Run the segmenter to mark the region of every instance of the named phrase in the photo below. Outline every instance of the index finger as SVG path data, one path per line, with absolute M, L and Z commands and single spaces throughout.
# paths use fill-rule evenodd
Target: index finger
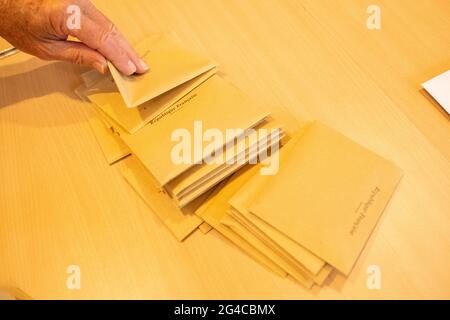
M 129 75 L 135 73 L 143 73 L 147 71 L 148 67 L 145 63 L 139 56 L 126 39 L 109 19 L 96 9 L 94 5 L 89 1 L 82 2 L 84 15 L 81 24 L 80 29 L 76 30 L 70 30 L 69 32 L 90 47 L 98 51 L 114 64 L 118 70 L 124 74 Z

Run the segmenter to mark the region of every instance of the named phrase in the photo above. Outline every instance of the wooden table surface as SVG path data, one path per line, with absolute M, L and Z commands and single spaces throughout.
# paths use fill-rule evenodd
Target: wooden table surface
M 405 176 L 349 279 L 335 273 L 324 287 L 308 291 L 291 281 L 279 278 L 252 261 L 216 232 L 207 235 L 197 232 L 184 243 L 178 243 L 121 177 L 118 166 L 108 167 L 86 120 L 82 105 L 72 90 L 81 83 L 80 74 L 87 69 L 59 62 L 45 62 L 21 53 L 0 61 L 0 286 L 17 286 L 33 298 L 189 298 L 193 299 L 228 298 L 322 299 L 335 298 L 450 298 L 450 119 L 420 87 L 421 83 L 450 68 L 450 0 L 440 0 L 171 0 L 94 1 L 133 42 L 152 32 L 175 31 L 186 44 L 215 58 L 231 80 L 260 103 L 286 107 L 297 117 L 320 120 L 395 162 L 404 170 Z M 382 30 L 370 30 L 366 27 L 367 7 L 371 4 L 378 4 L 382 11 Z M 78 265 L 81 269 L 81 290 L 69 290 L 66 286 L 68 265 Z M 379 265 L 382 277 L 381 290 L 369 290 L 366 284 L 369 265 Z

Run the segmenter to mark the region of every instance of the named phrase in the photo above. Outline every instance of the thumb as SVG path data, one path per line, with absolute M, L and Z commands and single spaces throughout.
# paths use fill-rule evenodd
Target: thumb
M 49 48 L 48 54 L 50 59 L 65 61 L 73 63 L 80 65 L 92 67 L 104 75 L 108 69 L 106 60 L 103 55 L 99 53 L 99 52 L 88 47 L 82 43 L 73 41 L 55 41 Z

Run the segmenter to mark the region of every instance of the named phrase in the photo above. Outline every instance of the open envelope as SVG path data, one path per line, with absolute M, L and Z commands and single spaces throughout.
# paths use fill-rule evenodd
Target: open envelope
M 126 105 L 130 108 L 135 107 L 160 95 L 212 69 L 217 66 L 212 60 L 181 45 L 174 34 L 156 34 L 149 37 L 139 43 L 135 47 L 136 51 L 149 67 L 149 71 L 141 75 L 136 75 L 126 76 L 122 74 L 116 69 L 112 63 L 108 63 L 111 73 Z
M 135 108 L 129 108 L 128 109 L 111 76 L 105 76 L 101 80 L 90 86 L 84 91 L 84 95 L 92 102 L 96 104 L 103 112 L 123 129 L 132 134 L 136 132 L 147 124 L 151 125 L 163 112 L 180 99 L 209 78 L 217 72 L 216 67 L 176 87 L 161 95 L 142 104 Z
M 295 145 L 284 162 L 277 175 L 270 177 L 269 181 L 250 206 L 249 211 L 265 221 L 346 275 L 350 272 L 403 174 L 392 162 L 386 160 L 333 130 L 317 122 L 312 124 Z

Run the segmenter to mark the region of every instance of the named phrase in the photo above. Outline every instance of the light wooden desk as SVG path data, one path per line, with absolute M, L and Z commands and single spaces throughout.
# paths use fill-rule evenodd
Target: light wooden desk
M 405 176 L 350 277 L 334 275 L 324 288 L 308 291 L 288 280 L 279 278 L 252 261 L 215 232 L 205 235 L 198 232 L 181 245 L 176 241 L 120 176 L 118 168 L 106 164 L 85 117 L 82 107 L 72 91 L 81 81 L 79 75 L 85 70 L 65 63 L 46 62 L 21 54 L 0 61 L 0 285 L 17 286 L 34 298 L 274 298 L 278 299 L 321 298 L 450 298 L 450 118 L 419 89 L 422 82 L 450 68 L 450 2 L 446 0 L 292 0 L 217 0 L 137 1 L 95 1 L 132 41 L 137 41 L 149 32 L 174 30 L 186 44 L 203 51 L 218 61 L 231 80 L 261 103 L 284 106 L 299 117 L 321 120 L 388 158 L 392 159 L 405 171 Z M 367 6 L 373 3 L 380 5 L 382 12 L 382 30 L 373 32 L 366 28 Z M 382 289 L 371 291 L 366 288 L 367 267 L 373 264 L 380 266 L 382 273 Z M 66 268 L 72 264 L 81 266 L 81 290 L 68 290 Z

